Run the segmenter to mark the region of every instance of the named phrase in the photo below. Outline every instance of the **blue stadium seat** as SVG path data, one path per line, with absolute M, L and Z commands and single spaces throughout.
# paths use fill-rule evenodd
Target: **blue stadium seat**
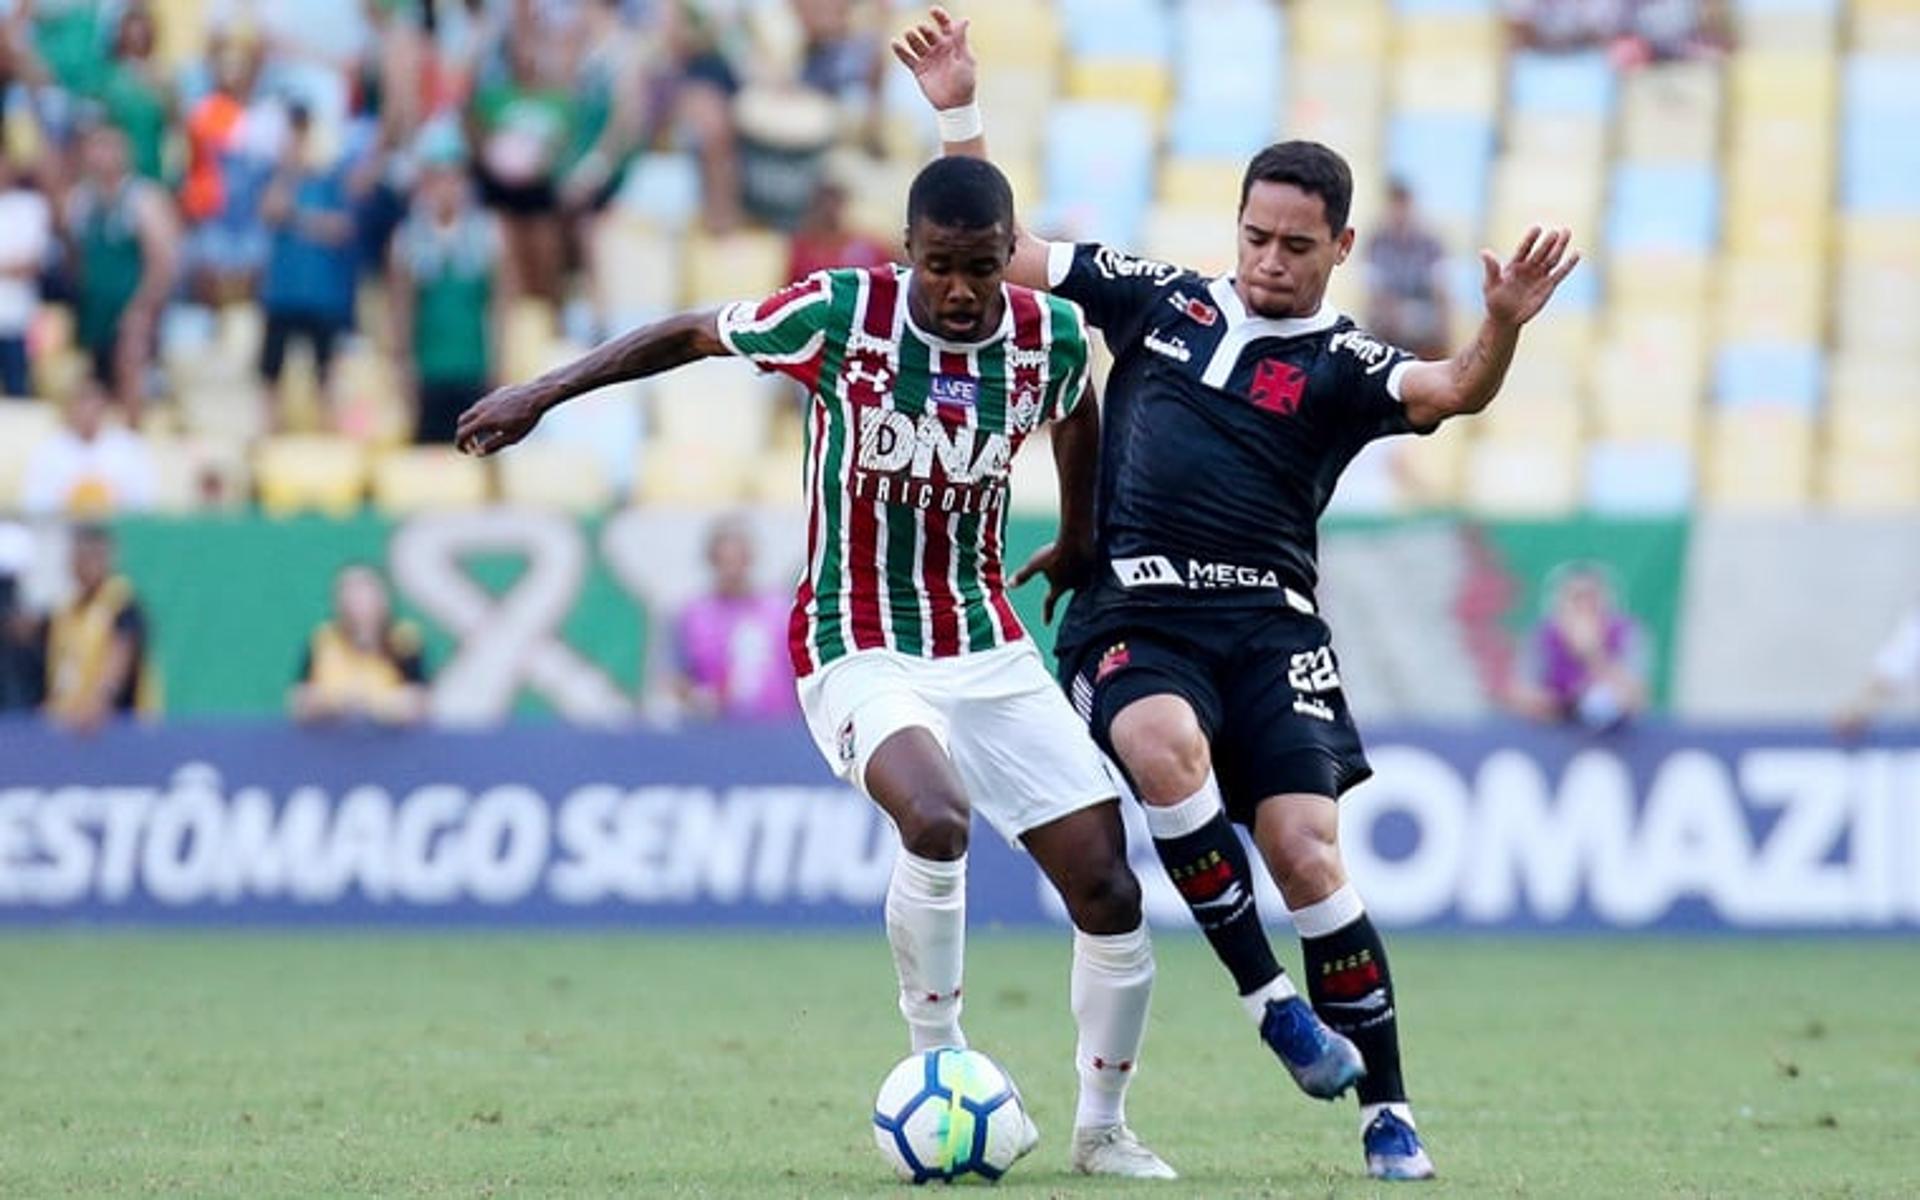
M 1411 185 L 1422 209 L 1441 218 L 1465 219 L 1477 223 L 1485 214 L 1495 137 L 1494 126 L 1485 118 L 1466 114 L 1404 113 L 1395 116 L 1389 126 L 1388 164 L 1391 172 Z
M 1703 164 L 1627 164 L 1616 167 L 1612 182 L 1607 242 L 1611 252 L 1667 252 L 1704 253 L 1715 244 L 1719 222 L 1720 188 L 1713 169 Z
M 1886 213 L 1920 212 L 1920 137 L 1913 132 L 1920 121 L 1920 56 L 1884 55 L 1856 55 L 1846 64 L 1844 77 L 1842 203 L 1851 212 Z
M 1260 0 L 1207 0 L 1183 5 L 1178 9 L 1176 62 L 1177 96 L 1171 131 L 1173 153 L 1186 158 L 1245 158 L 1276 137 L 1275 118 L 1285 94 L 1286 38 L 1281 11 Z
M 1066 43 L 1075 58 L 1110 58 L 1165 62 L 1174 39 L 1171 20 L 1166 6 L 1157 0 L 1065 0 L 1061 5 Z
M 1056 104 L 1049 116 L 1044 223 L 1076 238 L 1109 242 L 1125 248 L 1133 245 L 1151 198 L 1154 155 L 1152 128 L 1148 117 L 1137 106 L 1090 103 Z
M 1585 116 L 1603 120 L 1611 116 L 1616 98 L 1616 74 L 1603 53 L 1555 54 L 1524 52 L 1512 56 L 1508 103 L 1517 112 L 1542 115 Z
M 1691 506 L 1696 489 L 1692 458 L 1686 447 L 1674 443 L 1600 441 L 1589 447 L 1586 466 L 1585 507 L 1596 513 L 1617 516 L 1648 516 L 1685 513 Z
M 1821 349 L 1808 343 L 1732 343 L 1721 348 L 1716 367 L 1715 402 L 1722 407 L 1764 406 L 1809 411 L 1818 407 L 1824 384 L 1825 366 Z

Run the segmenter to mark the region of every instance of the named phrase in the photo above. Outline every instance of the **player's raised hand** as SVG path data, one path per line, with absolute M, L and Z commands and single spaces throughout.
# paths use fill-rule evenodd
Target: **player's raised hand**
M 456 446 L 464 453 L 479 456 L 491 455 L 524 439 L 537 423 L 544 410 L 533 390 L 523 385 L 514 385 L 495 390 L 460 415 L 456 433 Z
M 1097 556 L 1091 546 L 1071 547 L 1056 542 L 1046 544 L 1036 551 L 1012 577 L 1012 586 L 1017 589 L 1036 576 L 1044 575 L 1050 584 L 1043 604 L 1043 621 L 1051 626 L 1057 603 L 1061 598 L 1085 585 L 1091 580 Z
M 934 6 L 929 19 L 910 28 L 891 43 L 894 54 L 913 74 L 918 85 L 934 109 L 943 110 L 964 107 L 974 101 L 977 78 L 977 65 L 967 41 L 968 20 L 955 20 L 944 8 Z
M 1540 312 L 1559 285 L 1579 263 L 1582 254 L 1576 250 L 1570 251 L 1571 231 L 1564 226 L 1547 232 L 1536 226 L 1529 229 L 1512 258 L 1503 265 L 1491 250 L 1481 250 L 1484 275 L 1483 294 L 1488 317 L 1495 322 L 1517 326 L 1529 321 Z

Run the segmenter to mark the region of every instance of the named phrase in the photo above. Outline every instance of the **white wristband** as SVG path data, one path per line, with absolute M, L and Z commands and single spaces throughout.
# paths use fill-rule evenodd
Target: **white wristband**
M 977 102 L 956 108 L 940 110 L 935 113 L 940 137 L 943 143 L 961 143 L 984 136 L 984 128 L 982 112 Z

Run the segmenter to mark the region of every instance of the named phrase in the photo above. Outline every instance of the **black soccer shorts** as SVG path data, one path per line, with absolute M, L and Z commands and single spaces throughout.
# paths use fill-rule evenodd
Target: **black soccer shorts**
M 1328 628 L 1319 617 L 1289 609 L 1155 612 L 1149 622 L 1136 613 L 1097 623 L 1060 652 L 1060 679 L 1100 747 L 1124 770 L 1109 738 L 1112 720 L 1132 702 L 1167 693 L 1187 700 L 1210 742 L 1215 771 L 1232 820 L 1250 826 L 1260 801 L 1287 793 L 1337 797 L 1372 775 L 1340 684 Z

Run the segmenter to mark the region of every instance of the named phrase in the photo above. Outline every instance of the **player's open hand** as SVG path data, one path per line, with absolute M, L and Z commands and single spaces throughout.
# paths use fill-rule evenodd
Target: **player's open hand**
M 1512 258 L 1503 265 L 1492 251 L 1483 249 L 1481 255 L 1484 273 L 1483 293 L 1487 315 L 1492 321 L 1517 326 L 1529 321 L 1541 311 L 1559 285 L 1579 263 L 1581 256 L 1577 250 L 1570 251 L 1571 231 L 1563 227 L 1546 232 L 1536 226 L 1529 229 Z
M 464 453 L 479 456 L 491 455 L 523 440 L 538 422 L 543 410 L 537 396 L 523 384 L 496 389 L 464 412 L 459 418 L 456 435 L 456 446 Z
M 967 41 L 968 20 L 957 20 L 941 7 L 931 8 L 930 20 L 912 27 L 891 42 L 894 54 L 913 74 L 918 85 L 934 109 L 943 110 L 964 107 L 974 101 L 977 78 L 977 65 Z
M 1097 556 L 1091 546 L 1067 546 L 1056 542 L 1047 544 L 1034 553 L 1012 578 L 1013 587 L 1018 588 L 1037 575 L 1045 575 L 1050 587 L 1043 603 L 1043 619 L 1046 624 L 1052 624 L 1056 606 L 1061 598 L 1091 582 Z

